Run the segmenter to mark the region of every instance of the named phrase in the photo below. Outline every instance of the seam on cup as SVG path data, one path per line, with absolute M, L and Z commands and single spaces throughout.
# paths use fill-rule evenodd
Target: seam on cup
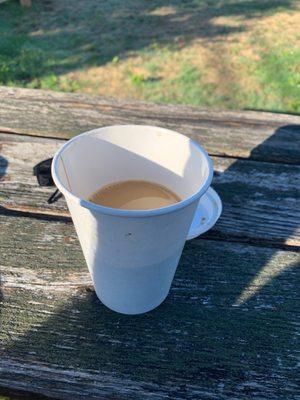
M 63 167 L 67 180 L 69 188 L 69 191 L 72 192 L 72 190 L 69 177 L 67 173 L 67 171 L 65 165 L 65 164 L 61 155 L 60 156 L 60 157 Z

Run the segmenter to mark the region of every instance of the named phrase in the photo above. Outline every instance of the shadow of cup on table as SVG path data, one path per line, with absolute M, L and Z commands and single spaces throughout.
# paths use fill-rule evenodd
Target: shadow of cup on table
M 165 302 L 153 311 L 143 315 L 129 316 L 114 313 L 101 304 L 91 287 L 74 290 L 74 296 L 45 289 L 47 293 L 36 292 L 31 307 L 31 314 L 36 315 L 34 323 L 28 322 L 28 331 L 6 348 L 6 356 L 53 364 L 66 368 L 88 370 L 92 373 L 108 374 L 138 382 L 151 391 L 156 384 L 158 391 L 167 391 L 168 396 L 184 398 L 193 394 L 199 396 L 211 392 L 216 396 L 256 396 L 262 398 L 267 392 L 271 399 L 291 394 L 296 376 L 296 341 L 295 297 L 299 288 L 296 253 L 269 247 L 256 246 L 228 241 L 213 240 L 221 224 L 226 225 L 227 217 L 239 219 L 244 212 L 252 219 L 251 208 L 254 197 L 269 200 L 260 204 L 266 232 L 274 230 L 273 212 L 277 210 L 276 223 L 284 216 L 285 208 L 294 196 L 292 167 L 288 165 L 249 161 L 235 160 L 222 174 L 218 174 L 213 184 L 223 200 L 224 212 L 220 220 L 211 233 L 202 238 L 187 242 L 169 295 Z M 265 156 L 270 160 L 282 138 L 289 140 L 289 132 L 296 130 L 300 132 L 300 127 L 287 126 L 278 129 L 268 139 L 252 150 L 251 155 L 258 160 Z M 278 235 L 278 246 L 294 235 L 296 224 L 288 222 Z M 296 152 L 287 149 L 284 161 L 296 162 Z M 274 209 L 270 207 L 270 200 L 274 190 L 273 185 L 277 188 Z M 87 270 L 81 255 L 80 270 Z M 259 226 L 251 228 L 261 234 Z M 244 225 L 245 235 L 250 227 Z M 61 281 L 66 276 L 62 270 Z M 48 294 L 52 300 L 44 300 Z M 257 178 L 250 179 L 250 174 Z

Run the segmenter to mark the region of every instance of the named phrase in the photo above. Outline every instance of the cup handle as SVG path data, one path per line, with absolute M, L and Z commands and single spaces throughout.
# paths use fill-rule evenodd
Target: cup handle
M 196 210 L 194 216 L 193 220 L 188 233 L 187 240 L 190 240 L 206 232 L 212 228 L 220 217 L 222 210 L 222 203 L 220 197 L 214 189 L 210 187 L 204 195 L 200 199 Z

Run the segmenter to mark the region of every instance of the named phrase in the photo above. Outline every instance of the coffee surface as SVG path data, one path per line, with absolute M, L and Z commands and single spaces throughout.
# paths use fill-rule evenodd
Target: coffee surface
M 103 206 L 126 210 L 144 210 L 155 209 L 168 206 L 178 202 L 181 200 L 179 196 L 163 185 L 143 180 L 128 180 L 124 181 L 113 183 L 100 188 L 87 199 L 92 202 Z

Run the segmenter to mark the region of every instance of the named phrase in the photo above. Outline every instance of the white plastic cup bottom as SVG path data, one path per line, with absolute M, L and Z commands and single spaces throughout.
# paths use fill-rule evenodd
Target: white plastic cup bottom
M 55 184 L 65 196 L 86 261 L 94 283 L 96 294 L 103 303 L 112 310 L 126 314 L 137 314 L 146 312 L 158 306 L 167 296 L 200 198 L 207 190 L 212 180 L 213 170 L 210 158 L 200 145 L 183 135 L 163 128 L 137 125 L 125 125 L 99 128 L 77 136 L 66 143 L 55 155 L 52 165 L 52 173 Z M 183 200 L 169 206 L 151 210 L 122 210 L 105 207 L 90 202 L 86 199 L 103 185 L 124 180 L 146 180 L 166 186 L 178 195 Z

